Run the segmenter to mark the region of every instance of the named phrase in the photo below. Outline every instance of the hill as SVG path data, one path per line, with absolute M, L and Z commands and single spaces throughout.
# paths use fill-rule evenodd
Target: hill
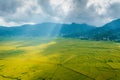
M 78 24 L 74 23 L 70 24 L 65 24 L 49 23 L 41 23 L 43 24 L 30 25 L 26 25 L 14 27 L 0 27 L 0 36 L 32 36 L 36 37 L 34 36 L 46 37 L 50 36 L 51 37 L 57 36 L 64 37 L 69 37 L 67 36 L 72 37 L 76 37 L 74 36 L 78 37 L 84 34 L 88 31 L 94 29 L 95 27 L 87 25 L 88 24 Z
M 0 36 L 11 37 L 19 36 L 30 37 L 61 37 L 78 38 L 84 39 L 101 40 L 109 40 L 120 41 L 120 19 L 116 19 L 118 20 L 114 20 L 109 23 L 105 24 L 104 26 L 100 27 L 91 26 L 86 24 L 76 24 L 78 23 L 67 24 L 51 23 L 45 23 L 33 25 L 27 25 L 12 27 L 5 27 L 1 26 L 0 29 Z
M 100 40 L 112 40 L 119 41 L 120 39 L 120 19 L 118 19 L 113 21 L 109 23 L 108 23 L 103 26 L 93 30 L 90 32 L 88 33 L 90 34 L 89 37 L 93 39 Z

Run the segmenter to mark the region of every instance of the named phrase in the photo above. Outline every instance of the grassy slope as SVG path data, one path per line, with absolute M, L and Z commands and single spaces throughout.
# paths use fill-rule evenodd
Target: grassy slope
M 19 40 L 21 39 L 9 40 L 5 40 L 0 42 L 0 80 L 49 80 L 120 80 L 120 75 L 119 77 L 120 71 L 120 44 L 118 43 L 110 42 L 106 42 L 98 41 L 100 42 L 94 41 L 84 41 L 76 39 L 57 39 L 52 41 L 50 40 L 40 39 L 36 38 L 37 39 L 25 39 Z

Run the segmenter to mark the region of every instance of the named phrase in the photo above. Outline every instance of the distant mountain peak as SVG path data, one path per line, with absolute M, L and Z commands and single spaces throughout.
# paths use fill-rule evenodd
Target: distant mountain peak
M 104 25 L 103 28 L 105 27 L 106 28 L 111 29 L 115 29 L 120 28 L 120 19 L 115 19 L 117 20 L 114 20 Z

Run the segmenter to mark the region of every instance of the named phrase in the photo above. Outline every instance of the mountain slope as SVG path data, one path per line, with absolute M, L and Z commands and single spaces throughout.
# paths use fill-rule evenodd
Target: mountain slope
M 120 38 L 120 19 L 116 19 L 118 20 L 115 20 L 103 26 L 91 31 L 89 34 L 91 35 L 89 35 L 92 39 L 101 40 L 119 40 Z
M 1 26 L 0 29 L 0 36 L 18 36 L 16 37 L 21 36 L 30 37 L 28 36 L 37 37 L 62 37 L 79 38 L 84 39 L 101 40 L 109 40 L 120 41 L 120 19 L 118 19 L 113 21 L 112 21 L 101 27 L 96 27 L 85 24 L 78 24 L 74 23 L 70 24 L 66 24 L 50 23 L 45 23 L 33 25 L 26 25 L 14 27 L 5 27 Z
M 43 24 L 29 25 L 25 25 L 17 27 L 0 27 L 0 36 L 44 36 L 42 37 L 49 36 L 62 36 L 60 37 L 68 36 L 72 37 L 72 35 L 76 34 L 80 36 L 81 34 L 86 32 L 90 30 L 95 28 L 95 27 L 84 24 L 74 24 L 76 23 L 70 24 L 65 24 L 49 23 L 41 23 Z

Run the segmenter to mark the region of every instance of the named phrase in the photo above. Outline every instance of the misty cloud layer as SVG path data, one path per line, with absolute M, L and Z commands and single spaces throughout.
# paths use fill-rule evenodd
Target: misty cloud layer
M 49 22 L 66 23 L 85 23 L 91 25 L 99 26 L 103 25 L 108 22 L 114 19 L 116 19 L 120 18 L 120 0 L 6 0 L 0 0 L 0 25 L 3 26 L 13 26 L 27 24 L 37 24 L 45 22 Z

